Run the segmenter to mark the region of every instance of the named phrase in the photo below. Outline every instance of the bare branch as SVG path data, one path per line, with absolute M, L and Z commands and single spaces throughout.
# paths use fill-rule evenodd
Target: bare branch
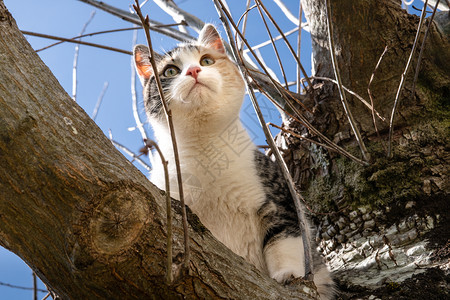
M 440 0 L 429 0 L 430 5 L 437 8 L 442 11 L 449 11 L 450 9 L 449 10 L 450 5 L 450 1 L 449 0 L 445 0 L 445 3 L 440 3 L 439 4 Z M 422 2 L 427 2 L 424 0 L 422 0 Z
M 307 74 L 300 61 L 299 56 L 298 58 L 295 51 L 292 47 L 283 32 L 269 12 L 264 5 L 260 0 L 255 0 L 256 3 L 263 9 L 265 13 L 269 18 L 271 22 L 276 28 L 283 38 L 285 42 L 285 43 L 292 55 L 295 60 L 296 60 L 297 64 L 301 70 L 310 88 L 312 88 L 312 84 Z
M 419 38 L 423 23 L 425 19 L 426 11 L 428 0 L 426 0 L 422 11 L 418 27 L 413 45 L 412 49 L 403 73 L 402 72 L 401 78 L 395 99 L 391 114 L 390 121 L 389 132 L 388 145 L 388 149 L 387 156 L 392 157 L 392 143 L 393 129 L 394 131 L 393 125 L 397 107 L 400 101 L 400 96 L 403 89 L 407 73 L 412 63 L 412 59 L 416 50 Z
M 286 87 L 288 88 L 288 80 L 287 80 L 283 65 L 276 46 L 273 38 L 267 23 L 265 19 L 264 14 L 262 13 L 260 5 L 257 5 L 258 10 L 265 26 L 266 27 L 266 31 L 268 34 L 270 38 L 271 43 L 277 59 L 279 66 L 283 76 Z
M 103 100 L 104 96 L 109 85 L 109 83 L 107 82 L 105 82 L 102 90 L 99 96 L 95 107 L 93 112 L 92 119 L 95 121 L 96 118 L 101 104 Z
M 117 32 L 123 31 L 132 30 L 136 29 L 136 27 L 132 27 L 130 28 L 126 28 L 110 30 L 103 31 L 86 34 L 78 35 L 80 36 L 73 37 L 70 39 L 75 40 L 84 37 L 97 35 L 99 34 L 103 34 Z M 50 48 L 63 43 L 66 41 L 60 41 L 55 43 L 54 43 L 42 48 L 35 50 L 35 52 L 39 52 Z
M 156 66 L 150 33 L 149 26 L 149 20 L 148 15 L 145 19 L 143 16 L 139 6 L 139 0 L 135 0 L 136 5 L 133 5 L 134 8 L 139 17 L 144 28 L 150 53 L 150 58 L 151 64 L 157 85 L 160 98 L 163 105 L 163 109 L 165 113 L 171 137 L 174 157 L 176 167 L 180 201 L 182 208 L 182 217 L 184 233 L 184 248 L 185 252 L 184 263 L 184 267 L 188 269 L 190 260 L 189 239 L 188 232 L 186 208 L 184 197 L 183 187 L 182 182 L 182 177 L 178 149 L 175 132 L 173 124 L 171 110 L 169 110 L 167 103 L 165 99 L 162 86 L 159 78 L 159 74 Z
M 164 169 L 165 181 L 165 191 L 166 201 L 167 223 L 167 255 L 166 276 L 167 284 L 171 284 L 173 280 L 172 267 L 173 258 L 172 257 L 172 212 L 170 190 L 170 184 L 168 167 L 168 161 L 166 161 L 162 152 L 157 144 L 152 140 L 145 140 L 146 149 L 150 149 L 155 148 L 160 157 Z
M 136 154 L 125 146 L 118 142 L 114 140 L 112 134 L 111 130 L 109 130 L 109 138 L 111 142 L 114 146 L 128 155 L 134 160 L 132 161 L 136 161 L 142 166 L 149 172 L 153 169 L 139 157 L 141 156 Z
M 173 18 L 176 22 L 180 22 L 184 21 L 187 25 L 194 29 L 195 31 L 200 32 L 204 25 L 204 22 L 195 16 L 186 12 L 179 7 L 171 0 L 153 0 L 157 5 Z
M 380 113 L 373 108 L 373 105 L 369 104 L 367 101 L 358 94 L 355 92 L 342 85 L 343 90 L 347 91 L 350 94 L 354 96 L 359 100 L 368 108 L 371 110 L 373 110 L 377 117 L 384 121 L 387 119 L 380 114 Z M 336 80 L 326 77 L 312 76 L 309 78 L 327 81 L 329 81 L 337 85 L 338 85 L 338 82 Z
M 301 30 L 302 26 L 301 22 L 302 18 L 302 3 L 300 0 L 299 9 L 298 28 L 297 48 L 297 56 L 300 57 L 301 53 Z M 301 71 L 298 65 L 296 67 L 297 70 L 296 75 L 297 93 L 300 94 L 301 92 Z
M 136 88 L 136 72 L 134 58 L 135 57 L 131 56 L 131 62 L 130 60 L 131 66 L 131 81 L 130 79 L 131 85 L 132 108 L 134 118 L 136 123 L 136 127 L 140 132 L 143 141 L 147 140 L 148 139 L 148 135 L 143 125 L 145 123 L 143 123 L 139 114 L 138 108 L 138 104 Z M 133 33 L 132 47 L 133 49 L 137 42 L 137 30 L 136 30 Z M 139 27 L 134 27 L 137 29 Z M 151 158 L 151 153 L 149 155 Z
M 124 31 L 139 29 L 142 29 L 142 27 L 135 26 L 135 27 L 124 28 L 109 30 L 102 31 L 85 34 L 74 37 L 71 39 L 76 39 L 84 37 L 97 35 L 102 34 L 119 32 Z M 176 26 L 186 24 L 184 23 L 177 23 L 173 24 L 165 24 L 154 26 L 156 28 L 160 28 Z M 66 41 L 60 41 L 56 43 L 55 43 L 37 50 L 34 51 L 39 52 L 47 49 L 65 42 Z
M 293 24 L 298 25 L 300 22 L 301 24 L 301 16 L 300 19 L 296 18 L 285 5 L 281 0 L 274 0 L 274 1 L 286 16 Z M 301 7 L 301 4 L 300 5 Z
M 0 282 L 0 286 L 10 287 L 11 288 L 25 290 L 34 290 L 34 287 L 26 287 L 14 285 L 8 283 Z M 43 293 L 47 292 L 47 290 L 39 289 L 38 290 L 39 292 L 43 292 Z
M 266 41 L 254 46 L 252 46 L 252 49 L 255 50 L 268 45 L 271 44 L 272 40 L 268 40 Z M 286 37 L 298 31 L 300 27 L 296 27 L 284 33 L 284 34 Z M 284 38 L 282 35 L 279 35 L 274 38 L 273 37 L 273 41 L 277 41 Z M 247 53 L 251 51 L 249 49 L 245 49 L 244 52 Z
M 338 87 L 340 98 L 351 127 L 354 133 L 362 154 L 364 160 L 367 161 L 369 160 L 369 156 L 363 140 L 357 127 L 354 119 L 347 102 L 343 87 L 342 86 L 342 82 L 339 71 L 335 54 L 335 50 L 333 38 L 333 33 L 331 21 L 331 12 L 330 1 L 326 0 L 327 30 L 328 28 L 328 39 L 330 50 L 332 63 L 336 79 L 338 83 Z
M 388 49 L 388 47 L 386 46 L 378 61 L 372 74 L 369 81 L 367 89 L 368 93 L 371 103 L 372 108 L 371 110 L 372 114 L 372 118 L 375 130 L 378 137 L 381 143 L 383 148 L 385 148 L 385 146 L 380 136 L 377 126 L 375 116 L 376 111 L 374 107 L 374 103 L 372 95 L 370 88 L 372 82 L 374 78 L 376 70 L 377 70 L 382 60 Z M 379 117 L 378 113 L 377 114 Z
M 428 23 L 421 46 L 415 71 L 415 74 L 413 82 L 411 95 L 414 97 L 416 83 L 418 79 L 422 57 L 425 47 L 425 43 L 428 36 L 428 33 L 433 21 L 438 7 L 441 0 L 437 0 L 434 7 L 433 12 L 431 16 L 428 20 Z
M 77 74 L 78 58 L 79 54 L 80 44 L 76 44 L 75 49 L 73 65 L 72 74 L 72 98 L 75 102 L 76 101 L 77 87 Z M 94 17 L 95 15 L 95 11 L 92 11 L 90 16 L 82 28 L 79 35 L 83 35 L 87 27 Z
M 44 34 L 37 33 L 33 32 L 25 31 L 22 30 L 21 32 L 26 35 L 28 35 L 45 38 L 50 39 L 63 41 L 71 43 L 80 44 L 99 48 L 112 51 L 130 55 L 132 55 L 132 52 L 112 47 L 102 45 L 93 43 L 85 42 L 77 40 L 60 37 Z
M 77 0 L 82 2 L 98 8 L 102 10 L 118 17 L 124 20 L 132 23 L 137 25 L 141 25 L 141 23 L 138 16 L 126 11 L 112 6 L 100 1 L 90 0 Z M 195 39 L 191 36 L 181 32 L 173 28 L 161 27 L 162 23 L 153 20 L 149 20 L 149 25 L 150 29 L 180 41 L 190 41 Z

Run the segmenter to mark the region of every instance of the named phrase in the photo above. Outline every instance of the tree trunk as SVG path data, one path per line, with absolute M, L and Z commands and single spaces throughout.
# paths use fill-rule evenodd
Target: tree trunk
M 371 85 L 375 109 L 386 118 L 386 123 L 377 119 L 378 137 L 373 125 L 371 111 L 353 96 L 348 96 L 351 109 L 371 156 L 370 166 L 362 166 L 325 149 L 287 134 L 278 137 L 281 146 L 287 144 L 286 159 L 297 184 L 316 214 L 315 220 L 319 226 L 317 237 L 320 248 L 337 276 L 344 298 L 368 296 L 372 293 L 381 296 L 388 292 L 393 297 L 402 293 L 414 299 L 418 295 L 440 298 L 450 292 L 441 286 L 445 273 L 435 269 L 436 276 L 422 276 L 414 288 L 409 285 L 407 279 L 434 266 L 440 266 L 448 262 L 449 253 L 448 232 L 450 232 L 448 195 L 449 141 L 448 128 L 450 89 L 450 47 L 448 31 L 449 17 L 447 11 L 439 14 L 440 24 L 432 22 L 426 43 L 420 72 L 414 95 L 411 89 L 418 55 L 417 51 L 409 73 L 396 118 L 393 144 L 394 158 L 387 158 L 385 150 L 389 127 L 389 118 L 399 83 L 412 47 L 419 20 L 418 16 L 408 15 L 400 6 L 402 1 L 384 0 L 338 0 L 331 1 L 331 16 L 336 54 L 343 85 L 368 99 L 368 83 L 385 46 L 388 47 Z M 326 81 L 314 80 L 318 87 L 314 95 L 311 122 L 331 139 L 358 156 L 360 152 L 341 104 L 336 86 Z M 302 0 L 302 4 L 310 27 L 313 44 L 313 75 L 334 78 L 327 38 L 325 1 Z M 302 134 L 309 132 L 300 124 L 292 122 L 286 125 Z M 376 293 L 372 290 L 385 287 Z
M 239 299 L 316 299 L 316 292 L 310 283 L 299 280 L 288 286 L 282 286 L 258 271 L 217 241 L 193 214 L 189 213 L 189 230 L 191 249 L 191 260 L 187 271 L 181 268 L 183 253 L 183 235 L 179 202 L 172 201 L 175 208 L 173 224 L 174 283 L 168 285 L 165 280 L 166 240 L 166 213 L 164 196 L 147 178 L 119 153 L 85 112 L 68 96 L 19 31 L 12 17 L 0 0 L 0 244 L 20 256 L 39 276 L 46 285 L 63 299 L 209 299 L 216 298 Z

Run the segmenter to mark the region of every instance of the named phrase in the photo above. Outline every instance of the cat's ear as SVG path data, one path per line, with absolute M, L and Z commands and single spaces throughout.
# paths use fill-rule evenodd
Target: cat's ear
M 135 45 L 133 52 L 135 63 L 136 70 L 139 76 L 141 82 L 143 86 L 153 74 L 153 69 L 151 65 L 149 48 L 144 45 Z M 155 57 L 155 61 L 158 62 L 162 57 L 162 56 L 154 52 Z
M 215 27 L 211 24 L 205 24 L 199 35 L 198 42 L 206 46 L 211 47 L 216 50 L 222 53 L 225 53 L 225 48 L 222 41 L 220 36 Z

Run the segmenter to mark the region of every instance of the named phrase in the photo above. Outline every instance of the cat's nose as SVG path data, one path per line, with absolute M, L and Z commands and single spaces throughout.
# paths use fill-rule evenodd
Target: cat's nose
M 186 76 L 191 76 L 195 79 L 197 80 L 198 74 L 201 70 L 202 69 L 198 66 L 190 66 L 186 72 Z

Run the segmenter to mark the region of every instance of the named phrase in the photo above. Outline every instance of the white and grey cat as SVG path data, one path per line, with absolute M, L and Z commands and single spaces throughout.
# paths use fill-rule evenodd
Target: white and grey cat
M 186 203 L 215 237 L 236 253 L 279 282 L 284 283 L 293 278 L 304 276 L 304 252 L 295 209 L 288 188 L 278 167 L 256 148 L 240 121 L 239 114 L 245 92 L 243 79 L 234 63 L 228 58 L 222 41 L 214 26 L 209 24 L 204 27 L 195 43 L 183 44 L 162 56 L 158 55 L 156 63 L 165 97 L 172 112 L 184 180 L 185 199 Z M 150 62 L 148 47 L 138 44 L 134 50 L 136 68 L 144 88 L 144 104 L 158 144 L 167 159 L 171 178 L 171 191 L 177 191 L 176 174 L 171 139 Z M 315 263 L 315 282 L 322 299 L 333 299 L 333 282 L 325 265 Z M 161 189 L 165 186 L 163 169 L 160 163 L 154 161 L 151 181 Z

